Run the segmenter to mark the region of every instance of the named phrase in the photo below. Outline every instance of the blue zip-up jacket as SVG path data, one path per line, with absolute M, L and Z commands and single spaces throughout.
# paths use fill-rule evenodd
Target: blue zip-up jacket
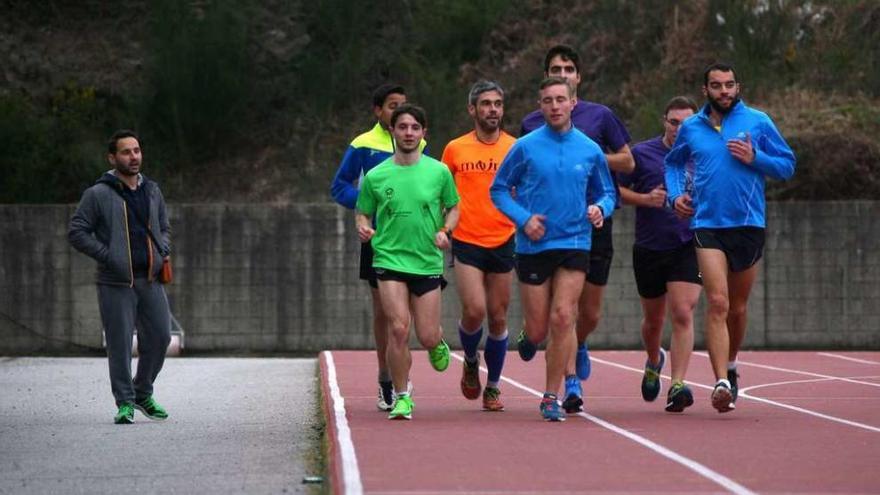
M 356 137 L 351 143 L 345 153 L 331 185 L 331 195 L 338 204 L 354 210 L 358 195 L 358 188 L 356 184 L 368 171 L 391 156 L 394 152 L 393 139 L 389 131 L 383 128 L 378 121 L 372 129 Z M 426 143 L 423 139 L 419 148 L 424 151 Z
M 612 217 L 616 194 L 604 153 L 596 143 L 574 127 L 561 134 L 545 125 L 517 140 L 505 157 L 490 188 L 490 196 L 497 208 L 517 225 L 516 240 L 516 253 L 531 254 L 552 249 L 590 250 L 592 226 L 587 218 L 588 196 L 596 199 L 595 204 L 600 207 L 605 218 Z M 533 214 L 545 214 L 545 235 L 537 241 L 531 241 L 522 229 Z M 516 191 L 515 198 L 510 194 L 513 187 Z
M 765 176 L 785 181 L 793 175 L 795 168 L 795 155 L 767 114 L 749 107 L 740 100 L 723 119 L 720 130 L 716 130 L 710 119 L 710 108 L 708 104 L 700 111 L 682 124 L 674 145 L 665 160 L 665 181 L 670 204 L 683 193 L 685 185 L 685 165 L 690 157 L 694 163 L 694 186 L 693 200 L 695 212 L 690 228 L 765 227 Z M 748 165 L 741 162 L 730 153 L 725 143 L 732 139 L 745 139 L 749 134 L 755 155 L 754 161 Z

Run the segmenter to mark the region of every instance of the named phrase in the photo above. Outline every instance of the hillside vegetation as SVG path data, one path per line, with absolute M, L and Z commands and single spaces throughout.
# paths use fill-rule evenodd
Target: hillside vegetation
M 147 174 L 160 180 L 173 201 L 326 201 L 329 182 L 350 139 L 373 124 L 368 97 L 375 86 L 390 79 L 406 85 L 410 99 L 428 109 L 430 154 L 438 157 L 447 141 L 469 129 L 464 100 L 469 85 L 479 77 L 495 78 L 508 89 L 506 128 L 516 136 L 519 120 L 534 107 L 544 51 L 558 41 L 574 45 L 583 56 L 581 97 L 609 105 L 624 119 L 636 142 L 660 132 L 659 113 L 671 95 L 686 94 L 698 98 L 703 66 L 719 58 L 737 65 L 745 101 L 771 114 L 800 158 L 794 180 L 770 185 L 769 194 L 776 199 L 876 199 L 880 191 L 880 2 L 864 1 L 624 1 L 422 0 L 361 2 L 349 0 L 286 1 L 264 0 L 44 1 L 0 0 L 0 202 L 71 202 L 108 167 L 103 159 L 104 139 L 117 127 L 133 127 L 142 134 Z

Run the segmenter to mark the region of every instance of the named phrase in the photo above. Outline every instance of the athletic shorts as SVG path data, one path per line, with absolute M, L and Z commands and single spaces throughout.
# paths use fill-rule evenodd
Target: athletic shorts
M 605 218 L 602 229 L 593 229 L 591 241 L 590 260 L 590 267 L 586 279 L 590 283 L 594 285 L 601 286 L 607 285 L 614 252 L 612 239 L 613 223 L 613 218 Z
M 557 268 L 563 268 L 581 271 L 587 274 L 590 268 L 590 259 L 591 253 L 587 251 L 570 249 L 553 249 L 531 254 L 516 254 L 516 269 L 518 278 L 520 282 L 531 285 L 540 285 L 553 275 Z
M 372 265 L 373 263 L 373 250 L 370 242 L 361 243 L 359 278 L 367 281 L 370 287 L 374 288 L 378 288 L 377 280 L 375 270 Z
M 452 249 L 453 259 L 463 264 L 475 267 L 484 272 L 489 273 L 506 273 L 512 271 L 515 263 L 514 252 L 515 241 L 513 235 L 505 243 L 494 248 L 488 248 L 464 242 L 453 238 L 452 241 Z
M 442 275 L 424 275 L 410 274 L 382 268 L 375 268 L 376 278 L 382 281 L 397 281 L 406 283 L 408 290 L 417 296 L 421 296 L 438 288 L 444 289 L 448 283 Z
M 695 248 L 692 241 L 678 248 L 667 250 L 653 250 L 633 245 L 633 269 L 639 295 L 643 298 L 650 299 L 659 297 L 667 293 L 667 282 L 686 282 L 698 284 L 702 284 L 697 261 Z
M 694 231 L 694 241 L 697 248 L 716 249 L 723 251 L 727 258 L 730 271 L 735 272 L 744 271 L 754 265 L 762 258 L 765 241 L 765 229 L 757 227 L 738 227 L 734 228 L 721 228 L 715 229 L 701 228 Z

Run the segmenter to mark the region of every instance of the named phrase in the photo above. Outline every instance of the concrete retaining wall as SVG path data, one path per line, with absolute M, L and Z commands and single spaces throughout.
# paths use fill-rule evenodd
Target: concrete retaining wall
M 325 349 L 370 348 L 372 340 L 370 300 L 367 286 L 357 280 L 358 248 L 352 213 L 332 204 L 255 205 L 177 204 L 169 206 L 174 236 L 176 282 L 168 288 L 175 316 L 186 332 L 186 351 L 219 353 L 310 352 Z M 771 203 L 768 208 L 767 248 L 750 304 L 746 348 L 880 348 L 880 258 L 877 254 L 880 237 L 880 202 Z M 0 354 L 84 353 L 101 347 L 101 325 L 97 309 L 93 262 L 68 246 L 65 230 L 75 205 L 0 205 Z M 590 340 L 592 347 L 633 348 L 640 346 L 640 307 L 631 270 L 631 245 L 633 237 L 633 209 L 626 208 L 615 213 L 615 257 L 600 327 Z M 444 326 L 450 343 L 457 343 L 455 328 L 459 306 L 450 269 L 450 287 L 444 292 Z M 512 335 L 518 331 L 521 317 L 516 289 L 509 316 Z M 697 316 L 697 346 L 702 346 L 702 318 Z

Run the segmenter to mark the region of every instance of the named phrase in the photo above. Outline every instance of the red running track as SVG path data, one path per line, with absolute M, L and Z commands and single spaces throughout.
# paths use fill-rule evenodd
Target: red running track
M 736 411 L 720 415 L 710 405 L 709 396 L 713 380 L 706 353 L 694 353 L 687 378 L 695 394 L 695 404 L 680 415 L 663 411 L 666 388 L 669 384 L 668 368 L 663 371 L 663 392 L 656 402 L 645 403 L 638 392 L 645 353 L 633 351 L 592 351 L 593 374 L 584 385 L 586 412 L 569 416 L 565 423 L 544 423 L 537 410 L 544 379 L 544 364 L 541 354 L 529 363 L 522 362 L 515 351 L 508 353 L 501 389 L 506 411 L 498 413 L 482 412 L 480 401 L 467 401 L 459 392 L 461 361 L 455 358 L 443 374 L 431 369 L 425 352 L 414 352 L 412 376 L 416 407 L 411 421 L 391 421 L 376 406 L 375 352 L 323 352 L 320 359 L 323 398 L 330 444 L 328 462 L 333 493 L 347 494 L 508 493 L 521 494 L 558 493 L 880 493 L 880 352 L 742 352 L 739 357 L 740 393 Z

